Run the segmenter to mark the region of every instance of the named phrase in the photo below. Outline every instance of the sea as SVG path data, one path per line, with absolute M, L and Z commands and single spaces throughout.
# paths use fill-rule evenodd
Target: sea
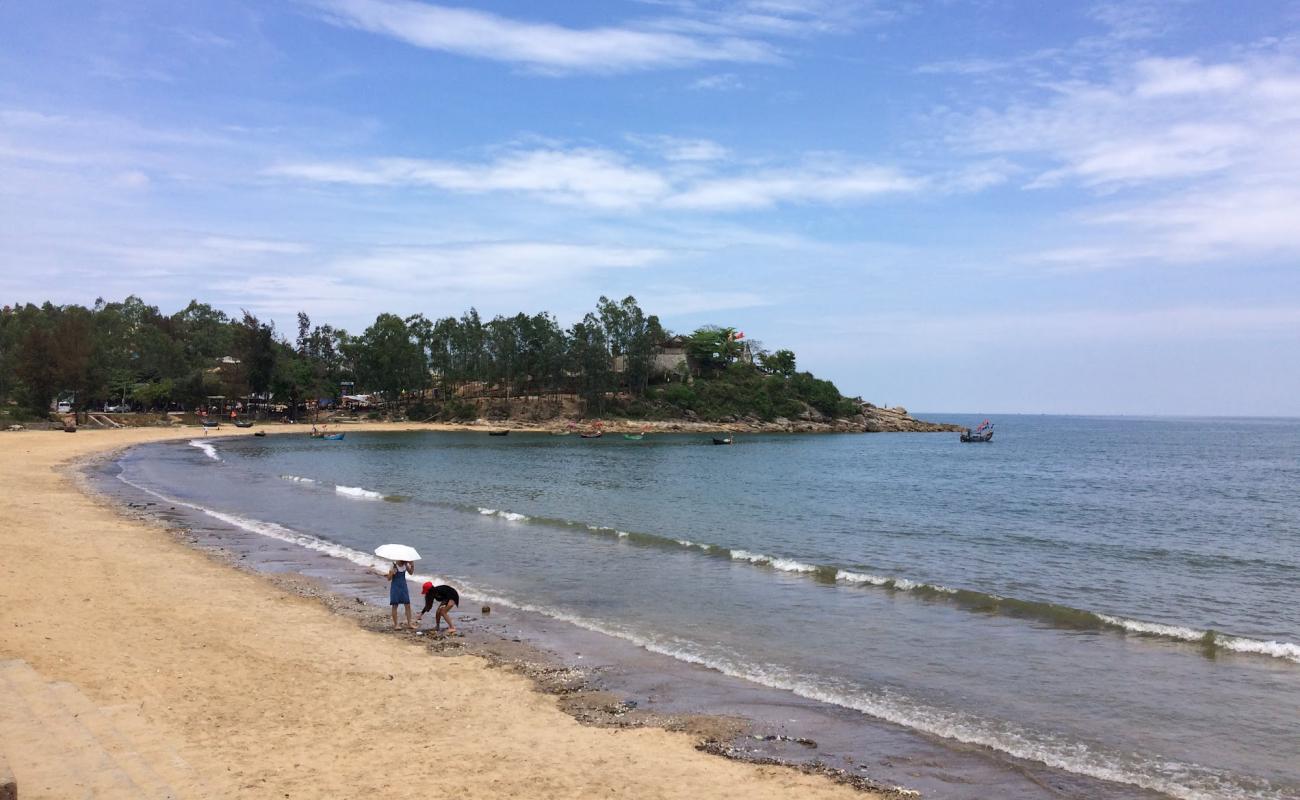
M 213 437 L 135 447 L 99 468 L 99 481 L 123 501 L 167 511 L 178 524 L 239 545 L 268 566 L 336 580 L 379 606 L 387 603 L 375 546 L 396 541 L 419 549 L 418 575 L 457 586 L 467 613 L 489 604 L 494 614 L 464 621 L 541 642 L 575 663 L 600 664 L 611 685 L 645 707 L 743 715 L 758 721 L 770 751 L 789 741 L 789 760 L 812 759 L 936 798 L 1300 798 L 1300 420 L 1014 416 L 991 417 L 997 431 L 991 443 L 960 443 L 956 433 L 736 435 L 733 446 L 715 446 L 708 434 L 652 433 L 633 441 L 612 433 L 595 440 L 541 433 L 369 432 L 357 425 L 336 443 L 297 435 Z M 983 417 L 933 412 L 920 417 L 972 425 Z

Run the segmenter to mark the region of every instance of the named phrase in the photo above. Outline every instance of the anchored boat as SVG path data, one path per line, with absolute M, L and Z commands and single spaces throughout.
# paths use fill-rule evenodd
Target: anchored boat
M 986 420 L 973 430 L 967 429 L 962 432 L 960 436 L 960 442 L 990 442 L 993 436 L 994 424 Z

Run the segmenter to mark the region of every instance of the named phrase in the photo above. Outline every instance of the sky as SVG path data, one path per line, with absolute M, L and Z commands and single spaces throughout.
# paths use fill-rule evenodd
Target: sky
M 1300 3 L 1287 0 L 1081 2 L 805 0 L 462 0 L 457 4 L 411 0 L 69 0 L 0 3 L 0 302 L 84 303 L 136 294 L 170 314 L 195 297 L 235 314 L 247 308 L 292 337 L 298 310 L 358 334 L 381 312 L 435 316 L 550 311 L 566 326 L 594 308 L 597 298 L 633 296 L 674 332 L 711 324 L 735 326 L 770 349 L 794 349 L 801 366 L 872 402 L 937 412 L 1300 416 Z

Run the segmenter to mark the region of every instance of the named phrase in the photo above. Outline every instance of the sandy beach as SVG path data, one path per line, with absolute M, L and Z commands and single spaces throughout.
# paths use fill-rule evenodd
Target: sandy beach
M 691 735 L 649 729 L 623 730 L 585 727 L 560 710 L 556 698 L 535 691 L 525 678 L 491 668 L 479 657 L 432 657 L 407 639 L 368 632 L 312 600 L 290 595 L 263 579 L 188 548 L 158 526 L 132 520 L 79 489 L 71 465 L 90 456 L 137 443 L 197 434 L 173 429 L 126 429 L 77 433 L 25 432 L 0 434 L 0 546 L 4 555 L 0 588 L 0 660 L 25 662 L 45 681 L 68 682 L 95 705 L 130 717 L 138 752 L 167 749 L 190 766 L 188 783 L 173 786 L 182 797 L 420 797 L 434 794 L 467 797 L 865 797 L 864 792 L 789 768 L 746 765 L 701 753 Z M 70 797 L 66 786 L 44 786 L 30 759 L 62 760 L 75 742 L 44 742 L 39 753 L 24 729 L 0 726 L 0 744 L 25 799 Z M 137 797 L 137 789 L 93 795 Z M 248 435 L 231 429 L 213 436 Z

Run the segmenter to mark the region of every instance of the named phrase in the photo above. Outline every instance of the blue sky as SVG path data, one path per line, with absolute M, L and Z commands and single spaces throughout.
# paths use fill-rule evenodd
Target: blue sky
M 415 0 L 165 1 L 0 4 L 0 302 L 87 302 L 137 293 L 170 313 L 195 296 L 233 312 L 245 307 L 291 331 L 297 310 L 358 332 L 380 311 L 446 316 L 475 305 L 485 315 L 549 309 L 567 325 L 592 308 L 598 295 L 634 295 L 674 331 L 709 323 L 734 325 L 771 348 L 794 348 L 803 366 L 872 401 L 938 411 L 1300 415 L 1300 2 L 867 2 L 855 0 L 685 0 L 432 3 Z

